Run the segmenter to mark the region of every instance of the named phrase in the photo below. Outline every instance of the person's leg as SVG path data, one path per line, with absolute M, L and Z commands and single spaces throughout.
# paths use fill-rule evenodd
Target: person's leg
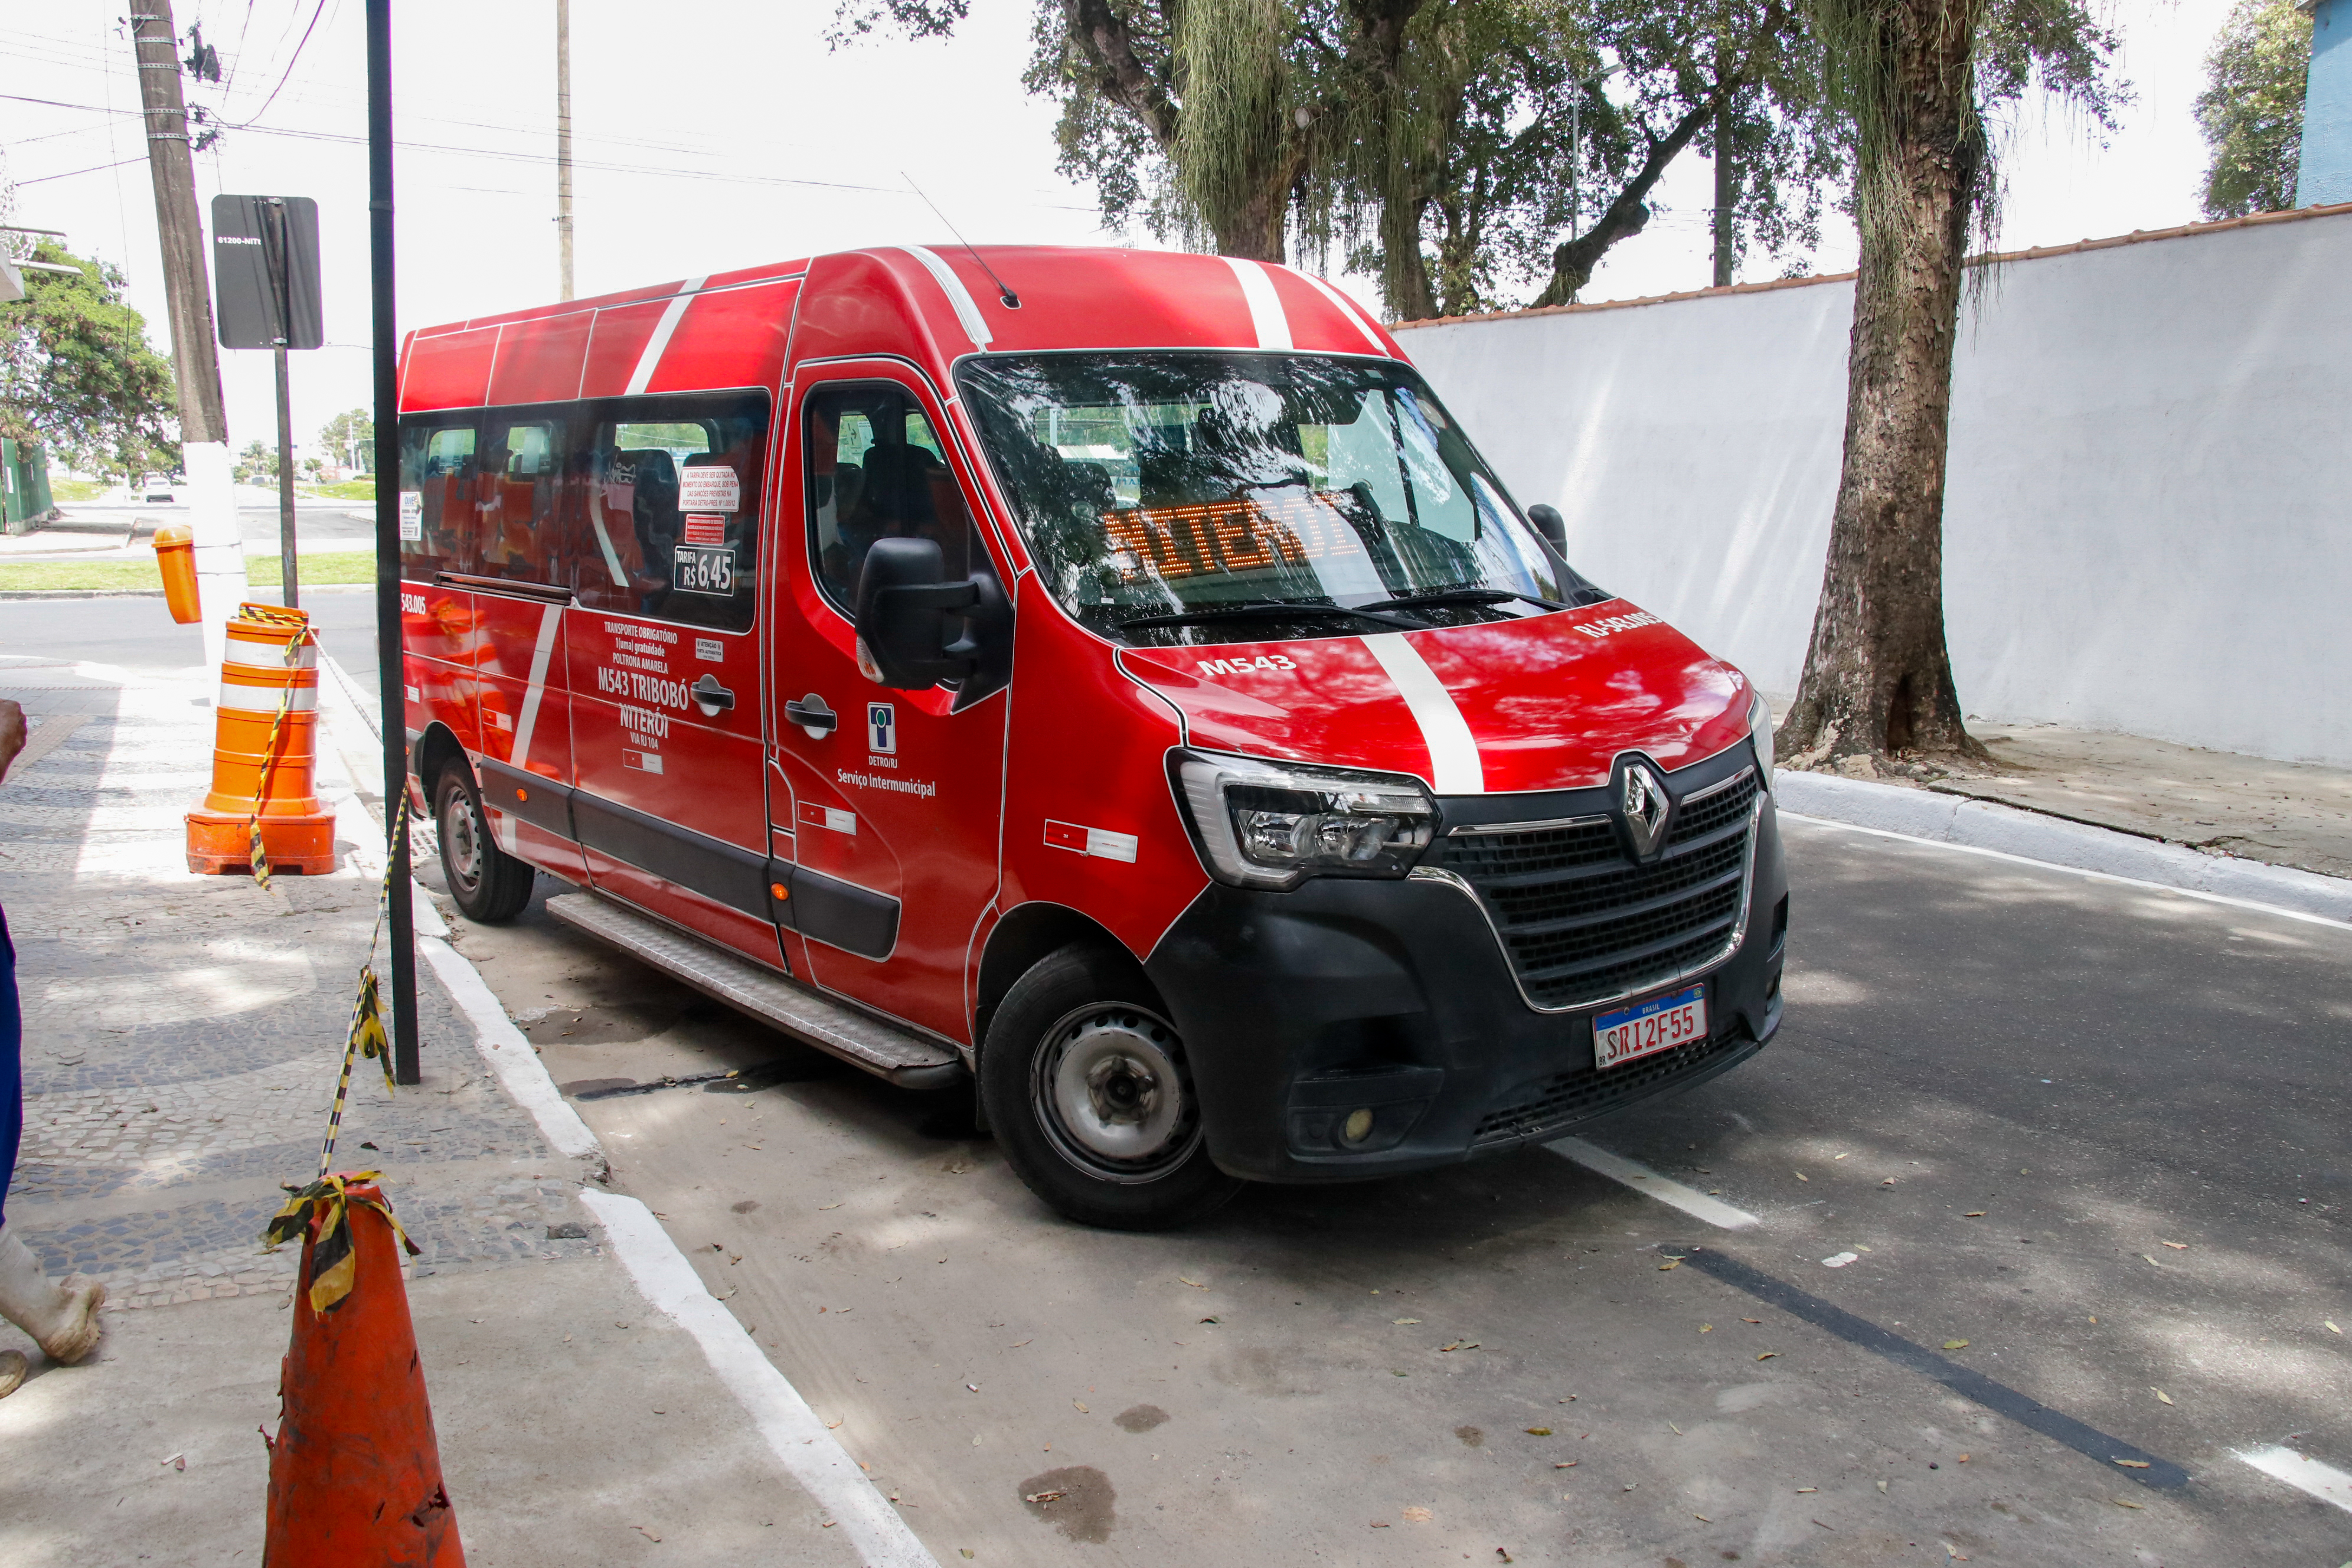
M 48 1280 L 31 1251 L 7 1226 L 4 1205 L 21 1141 L 23 1111 L 22 1076 L 22 1016 L 15 973 L 15 955 L 4 912 L 0 910 L 0 1314 L 32 1336 L 53 1360 L 68 1363 L 81 1359 L 96 1347 L 100 1331 L 98 1311 L 105 1298 L 105 1288 L 76 1275 L 60 1287 Z
M 16 956 L 4 910 L 0 910 L 0 1227 L 5 1225 L 5 1203 L 20 1145 L 23 1120 L 22 1068 L 22 1014 L 16 975 Z

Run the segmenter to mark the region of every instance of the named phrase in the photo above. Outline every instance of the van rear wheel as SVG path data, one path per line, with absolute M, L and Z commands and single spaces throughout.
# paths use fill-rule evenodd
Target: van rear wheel
M 527 905 L 533 889 L 533 868 L 500 850 L 491 838 L 478 791 L 467 769 L 453 763 L 440 773 L 435 795 L 439 858 L 451 897 L 467 918 L 481 923 L 499 923 L 509 920 Z
M 987 1117 L 1011 1165 L 1034 1194 L 1062 1215 L 1082 1224 L 1129 1230 L 1171 1229 L 1204 1216 L 1229 1200 L 1242 1184 L 1217 1169 L 1209 1155 L 1181 1039 L 1129 961 L 1085 948 L 1066 948 L 1042 961 L 1017 980 L 995 1012 L 982 1047 L 979 1084 Z

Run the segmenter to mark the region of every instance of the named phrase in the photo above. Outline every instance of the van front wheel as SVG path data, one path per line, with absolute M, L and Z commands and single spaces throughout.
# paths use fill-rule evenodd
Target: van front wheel
M 529 865 L 503 852 L 491 838 L 478 795 L 466 767 L 453 764 L 440 773 L 435 795 L 439 856 L 450 896 L 467 918 L 481 923 L 500 923 L 518 914 L 530 900 L 535 874 Z
M 1016 1173 L 1045 1203 L 1073 1221 L 1109 1228 L 1150 1230 L 1177 1227 L 1205 1215 L 1230 1199 L 1242 1184 L 1218 1170 L 1210 1159 L 1182 1043 L 1132 965 L 1108 954 L 1072 947 L 1048 956 L 1017 980 L 995 1012 L 981 1053 L 981 1090 L 988 1120 Z

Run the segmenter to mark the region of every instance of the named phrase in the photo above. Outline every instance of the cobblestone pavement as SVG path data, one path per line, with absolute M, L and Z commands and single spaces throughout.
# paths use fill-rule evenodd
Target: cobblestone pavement
M 289 1184 L 314 1174 L 357 979 L 376 917 L 376 883 L 360 839 L 378 830 L 354 800 L 333 747 L 321 746 L 321 793 L 341 795 L 341 869 L 322 878 L 279 877 L 267 891 L 242 877 L 199 877 L 184 869 L 182 817 L 207 787 L 213 719 L 203 687 L 157 675 L 0 655 L 0 694 L 19 700 L 36 723 L 29 748 L 0 791 L 0 895 L 16 938 L 26 1016 L 26 1131 L 8 1204 L 11 1221 L 54 1274 L 78 1268 L 105 1280 L 119 1310 L 289 1289 L 297 1252 L 260 1253 L 257 1237 Z M 595 1251 L 594 1228 L 573 1197 L 577 1175 L 481 1068 L 471 1034 L 426 969 L 418 977 L 425 1082 L 387 1096 L 380 1068 L 359 1063 L 335 1162 L 339 1169 L 375 1167 L 421 1254 L 416 1275 Z

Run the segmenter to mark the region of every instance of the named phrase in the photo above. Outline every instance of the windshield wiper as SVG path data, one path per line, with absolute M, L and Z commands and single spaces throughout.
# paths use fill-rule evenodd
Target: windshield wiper
M 1328 603 L 1274 600 L 1253 600 L 1127 618 L 1118 623 L 1118 630 L 1173 626 L 1229 619 L 1261 619 L 1294 615 L 1348 617 L 1374 622 L 1389 628 L 1405 630 L 1427 629 L 1428 623 L 1410 616 Z
M 1565 610 L 1572 606 L 1519 592 L 1496 588 L 1463 585 L 1394 598 L 1385 602 L 1382 607 L 1391 609 L 1438 607 L 1454 605 L 1494 605 L 1515 600 L 1552 611 Z

